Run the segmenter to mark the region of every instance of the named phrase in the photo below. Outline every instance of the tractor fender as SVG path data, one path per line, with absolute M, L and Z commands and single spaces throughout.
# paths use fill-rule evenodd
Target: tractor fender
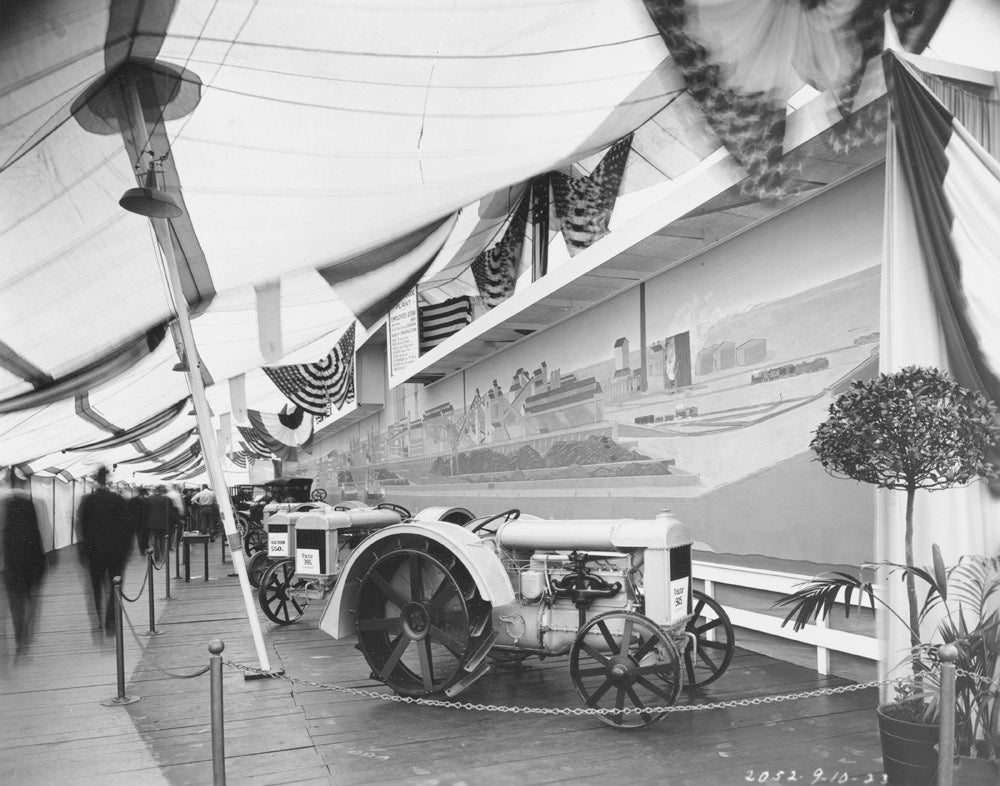
M 432 541 L 448 549 L 466 568 L 475 582 L 480 596 L 495 607 L 515 602 L 515 595 L 507 573 L 492 547 L 461 526 L 441 521 L 429 522 L 410 521 L 383 528 L 366 539 L 352 552 L 344 567 L 319 624 L 321 630 L 336 639 L 354 635 L 357 594 L 361 579 L 372 563 L 371 552 L 387 541 L 402 537 L 404 544 L 407 536 Z

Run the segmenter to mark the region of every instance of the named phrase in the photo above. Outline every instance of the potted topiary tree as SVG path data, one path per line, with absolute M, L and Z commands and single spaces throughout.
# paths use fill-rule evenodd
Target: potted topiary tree
M 904 613 L 888 608 L 909 630 L 911 646 L 911 698 L 878 708 L 885 766 L 890 782 L 907 783 L 931 782 L 937 763 L 933 745 L 937 740 L 935 728 L 921 729 L 921 721 L 933 718 L 933 705 L 924 701 L 921 683 L 927 669 L 926 648 L 921 639 L 922 616 L 916 588 L 917 578 L 934 580 L 935 576 L 915 566 L 913 550 L 913 513 L 917 492 L 947 489 L 995 474 L 986 455 L 1000 434 L 994 423 L 997 408 L 977 392 L 965 389 L 939 369 L 912 366 L 868 381 L 857 381 L 831 404 L 828 418 L 818 427 L 810 445 L 826 470 L 834 476 L 850 478 L 906 494 L 904 546 L 905 565 L 891 566 L 902 570 L 906 584 L 907 607 Z M 860 591 L 876 601 L 871 582 L 842 573 L 818 578 L 776 604 L 791 607 L 784 623 L 794 621 L 797 630 L 809 620 L 829 614 L 840 591 L 848 591 L 846 609 L 850 609 L 850 593 Z M 924 752 L 885 750 L 886 744 L 912 738 L 923 739 Z M 912 768 L 921 754 L 925 760 L 922 767 Z

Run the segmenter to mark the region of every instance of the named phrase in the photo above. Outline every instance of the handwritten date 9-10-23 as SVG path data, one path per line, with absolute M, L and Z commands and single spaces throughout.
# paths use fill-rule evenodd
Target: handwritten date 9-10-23
M 817 768 L 812 773 L 789 770 L 762 771 L 746 770 L 744 781 L 750 783 L 800 783 L 815 786 L 819 784 L 869 784 L 875 786 L 884 786 L 887 782 L 887 776 L 883 773 L 870 773 L 852 775 L 846 772 L 838 771 L 833 771 L 828 774 L 821 768 Z

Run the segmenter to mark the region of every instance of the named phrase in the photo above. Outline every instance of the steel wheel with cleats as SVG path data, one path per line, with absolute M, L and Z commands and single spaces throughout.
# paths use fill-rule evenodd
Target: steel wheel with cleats
M 726 671 L 732 660 L 735 648 L 735 634 L 730 619 L 720 604 L 712 598 L 697 590 L 692 590 L 692 598 L 694 603 L 692 618 L 686 627 L 686 632 L 693 634 L 697 643 L 697 655 L 694 654 L 692 644 L 688 643 L 684 655 L 685 668 L 688 688 L 699 687 L 709 684 L 719 678 Z
M 274 564 L 268 557 L 267 551 L 256 551 L 250 558 L 247 564 L 247 570 L 249 581 L 254 588 L 259 588 L 265 572 Z
M 490 606 L 480 598 L 474 581 L 462 564 L 449 553 L 432 554 L 425 550 L 401 547 L 380 556 L 362 578 L 358 591 L 357 626 L 359 646 L 372 670 L 373 676 L 406 696 L 424 696 L 443 691 L 462 677 L 470 655 L 477 652 L 490 631 Z
M 257 527 L 253 527 L 247 533 L 243 541 L 244 552 L 248 557 L 257 552 L 267 550 L 267 533 L 264 529 Z
M 580 628 L 570 652 L 570 672 L 576 689 L 588 707 L 617 711 L 596 716 L 603 722 L 616 728 L 629 729 L 651 725 L 664 717 L 666 712 L 644 711 L 651 707 L 672 706 L 678 694 L 681 680 L 679 654 L 673 642 L 654 621 L 638 613 L 625 611 L 612 611 L 593 618 Z
M 279 624 L 290 624 L 301 618 L 308 604 L 308 598 L 304 584 L 299 584 L 296 578 L 294 560 L 285 559 L 274 563 L 264 573 L 258 591 L 260 606 L 268 618 Z

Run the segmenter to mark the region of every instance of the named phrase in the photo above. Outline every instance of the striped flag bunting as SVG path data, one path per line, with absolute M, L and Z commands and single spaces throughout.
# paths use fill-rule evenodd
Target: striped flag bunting
M 421 354 L 425 353 L 468 324 L 472 321 L 472 300 L 467 296 L 461 296 L 436 304 L 418 307 L 418 319 L 420 339 L 419 348 Z
M 257 455 L 241 451 L 235 451 L 226 454 L 230 461 L 237 466 L 243 469 L 249 468 L 257 459 Z
M 611 146 L 598 166 L 586 177 L 573 177 L 557 172 L 551 173 L 551 180 L 556 216 L 570 255 L 574 256 L 607 234 L 609 230 L 609 223 L 620 188 L 631 145 L 631 133 Z
M 185 468 L 195 461 L 199 459 L 201 452 L 201 446 L 199 441 L 195 441 L 183 452 L 177 456 L 169 460 L 147 469 L 141 469 L 136 471 L 137 473 L 148 474 L 161 474 L 181 470 Z
M 263 413 L 250 409 L 248 413 L 248 418 L 256 438 L 266 446 L 273 456 L 284 459 L 295 459 L 295 449 L 299 447 L 307 449 L 311 445 L 312 435 L 312 419 L 299 418 L 299 428 L 292 429 L 283 424 L 278 414 Z
M 178 473 L 164 476 L 164 478 L 168 480 L 179 481 L 187 480 L 201 474 L 206 471 L 206 464 L 202 461 L 200 461 L 192 467 L 184 470 Z
M 485 304 L 491 308 L 510 297 L 513 293 L 518 275 L 528 215 L 529 199 L 529 188 L 525 192 L 511 216 L 508 226 L 503 236 L 496 244 L 480 253 L 472 263 L 471 267 L 476 284 Z
M 145 463 L 153 460 L 157 460 L 166 456 L 178 448 L 189 438 L 194 434 L 195 429 L 192 428 L 172 439 L 159 448 L 148 452 L 143 455 L 130 459 L 120 460 L 115 463 L 122 464 Z
M 353 322 L 328 355 L 315 363 L 298 364 L 262 368 L 265 373 L 285 396 L 296 406 L 320 419 L 329 416 L 334 405 L 338 410 L 354 399 L 354 358 L 355 326 Z
M 962 386 L 979 391 L 995 402 L 1000 402 L 1000 254 L 1000 174 L 999 149 L 988 151 L 984 145 L 1000 148 L 1000 138 L 989 134 L 1000 125 L 1000 104 L 956 87 L 949 88 L 957 106 L 969 109 L 969 122 L 976 121 L 983 138 L 979 141 L 929 90 L 912 67 L 890 51 L 883 57 L 895 142 L 890 148 L 890 165 L 900 167 L 906 189 L 894 189 L 891 198 L 908 200 L 914 219 L 913 223 L 944 338 L 949 371 Z M 1000 464 L 1000 451 L 991 460 Z
M 127 429 L 118 431 L 114 436 L 98 441 L 64 449 L 64 452 L 101 450 L 120 446 L 149 435 L 161 429 L 179 416 L 188 402 L 188 398 L 184 398 L 132 427 Z
M 272 458 L 271 452 L 263 438 L 257 434 L 253 426 L 243 426 L 237 425 L 236 428 L 245 442 L 245 446 L 250 451 L 264 458 Z
M 699 26 L 699 11 L 689 14 L 685 0 L 644 0 L 645 6 L 683 76 L 688 92 L 704 113 L 710 128 L 748 176 L 742 187 L 745 194 L 761 199 L 778 199 L 792 192 L 792 170 L 782 161 L 788 89 L 783 86 L 792 70 L 819 90 L 830 89 L 844 118 L 849 116 L 867 66 L 883 50 L 885 0 L 849 0 L 835 4 L 803 0 L 800 5 L 780 2 L 757 4 L 749 8 L 735 0 L 730 3 L 733 39 L 728 52 L 720 42 L 726 40 L 723 35 L 708 36 Z M 739 81 L 747 74 L 773 74 L 774 84 L 745 89 Z M 712 33 L 717 33 L 725 10 L 714 9 Z
M 102 357 L 59 378 L 55 379 L 35 368 L 14 353 L 10 347 L 0 341 L 0 367 L 22 377 L 33 386 L 33 390 L 0 400 L 0 415 L 43 406 L 72 397 L 90 390 L 120 374 L 154 352 L 167 334 L 167 323 L 163 323 L 140 334 L 127 339 L 111 349 Z

